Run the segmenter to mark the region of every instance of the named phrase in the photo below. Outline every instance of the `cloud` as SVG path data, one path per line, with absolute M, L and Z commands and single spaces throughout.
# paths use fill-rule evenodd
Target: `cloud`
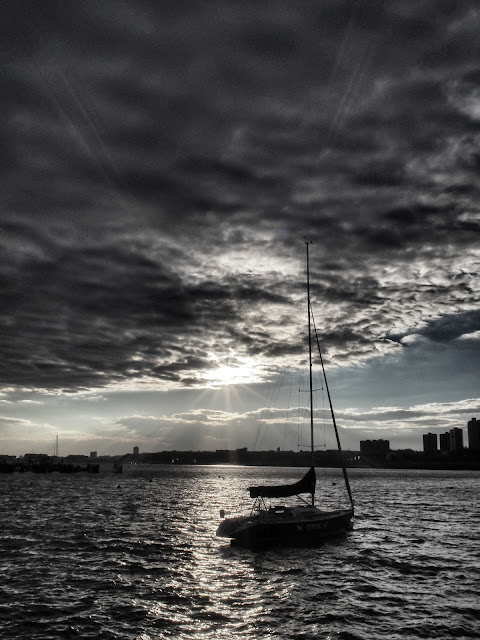
M 263 381 L 296 356 L 302 344 L 304 297 L 302 254 L 304 235 L 311 240 L 311 296 L 327 365 L 350 371 L 375 364 L 380 357 L 404 371 L 414 365 L 432 389 L 451 355 L 460 390 L 467 388 L 466 374 L 478 375 L 476 338 L 479 328 L 479 155 L 478 30 L 480 13 L 474 0 L 408 4 L 393 1 L 273 3 L 267 12 L 256 2 L 188 3 L 166 9 L 152 2 L 32 4 L 6 8 L 1 30 L 5 68 L 0 80 L 4 117 L 0 125 L 2 193 L 0 279 L 2 288 L 0 382 L 7 387 L 70 394 L 96 394 L 99 389 L 174 389 L 207 387 L 217 364 L 229 358 L 248 360 Z
M 191 409 L 187 411 L 159 417 L 155 415 L 126 415 L 118 418 L 116 423 L 102 430 L 101 437 L 107 439 L 113 436 L 131 444 L 139 444 L 143 450 L 196 450 L 233 449 L 246 446 L 251 450 L 275 449 L 280 446 L 281 450 L 296 450 L 309 448 L 309 417 L 307 409 L 295 406 L 288 408 L 262 408 L 249 411 L 224 411 L 213 409 Z M 420 404 L 409 407 L 375 407 L 368 411 L 355 408 L 337 411 L 336 416 L 344 449 L 359 450 L 359 440 L 381 438 L 390 439 L 392 449 L 405 448 L 405 446 L 422 449 L 422 434 L 429 432 L 442 433 L 454 427 L 466 428 L 467 419 L 480 411 L 480 399 L 467 399 L 457 402 Z M 315 436 L 318 444 L 323 444 L 328 448 L 336 448 L 333 431 L 323 410 L 317 409 L 315 413 Z M 326 431 L 317 428 L 317 423 L 325 426 Z
M 412 448 L 421 450 L 423 446 L 422 441 L 422 435 L 429 432 L 438 434 L 447 432 L 454 427 L 464 429 L 466 435 L 466 424 L 469 419 L 480 411 L 480 401 L 477 397 L 456 402 L 420 404 L 408 408 L 394 407 L 378 407 L 366 412 L 351 409 L 339 413 L 338 419 L 343 426 L 342 435 L 342 440 L 349 444 L 359 440 L 380 438 L 390 440 L 391 449 Z M 351 448 L 358 448 L 357 444 Z
M 476 341 L 480 340 L 480 330 L 469 333 L 466 333 L 458 337 L 459 340 L 469 340 Z
M 0 416 L 0 423 L 4 426 L 12 427 L 26 425 L 24 424 L 29 424 L 27 420 L 15 418 Z

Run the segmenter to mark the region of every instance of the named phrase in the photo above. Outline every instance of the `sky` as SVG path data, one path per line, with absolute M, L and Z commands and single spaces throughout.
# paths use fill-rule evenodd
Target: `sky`
M 305 239 L 309 241 L 312 304 L 343 447 L 357 450 L 361 439 L 389 438 L 391 449 L 422 449 L 422 434 L 462 427 L 480 412 L 480 6 L 477 0 L 243 0 L 164 3 L 139 1 L 24 2 L 2 4 L 1 42 L 0 367 L 0 454 L 53 453 L 57 434 L 60 455 L 141 451 L 304 448 L 305 381 Z M 319 425 L 324 419 L 324 398 L 315 404 Z

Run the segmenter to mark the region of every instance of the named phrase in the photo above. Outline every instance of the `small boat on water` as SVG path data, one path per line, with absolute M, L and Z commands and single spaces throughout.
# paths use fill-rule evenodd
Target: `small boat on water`
M 293 484 L 270 486 L 255 486 L 249 488 L 250 496 L 254 501 L 250 515 L 224 518 L 218 527 L 216 536 L 230 538 L 232 543 L 249 546 L 296 545 L 312 545 L 329 538 L 342 536 L 353 528 L 354 512 L 354 503 L 347 472 L 343 459 L 340 440 L 318 338 L 314 322 L 310 298 L 309 253 L 309 243 L 306 241 L 307 275 L 307 296 L 309 375 L 311 466 L 300 480 Z M 323 509 L 315 505 L 316 472 L 315 465 L 314 421 L 312 363 L 312 349 L 313 337 L 314 333 L 325 388 L 327 395 L 347 495 L 349 504 L 339 509 Z M 288 498 L 298 496 L 300 503 L 295 505 L 266 503 L 266 499 Z M 310 494 L 310 500 L 303 498 L 304 494 Z

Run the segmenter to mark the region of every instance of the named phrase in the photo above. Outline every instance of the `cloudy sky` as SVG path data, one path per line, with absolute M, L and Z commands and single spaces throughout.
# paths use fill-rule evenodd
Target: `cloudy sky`
M 461 426 L 480 412 L 480 7 L 477 0 L 243 0 L 165 3 L 136 1 L 35 2 L 4 2 L 1 25 L 1 157 L 0 454 L 51 453 L 58 433 L 61 453 L 114 454 L 139 450 L 296 447 L 303 444 L 297 421 L 306 399 L 297 373 L 303 371 L 305 347 L 305 236 L 310 240 L 312 299 L 344 447 L 356 449 L 363 438 L 390 438 L 391 448 L 422 448 L 422 434 Z

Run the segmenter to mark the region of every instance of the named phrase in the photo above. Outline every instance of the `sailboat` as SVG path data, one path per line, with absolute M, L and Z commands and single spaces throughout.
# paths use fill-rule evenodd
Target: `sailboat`
M 250 496 L 254 501 L 250 515 L 224 518 L 219 524 L 216 535 L 222 537 L 230 538 L 232 543 L 245 546 L 270 545 L 309 545 L 318 543 L 328 538 L 338 537 L 353 529 L 354 511 L 354 502 L 341 448 L 340 440 L 318 338 L 314 324 L 310 296 L 309 253 L 309 242 L 306 242 L 307 274 L 307 294 L 308 328 L 310 421 L 310 443 L 311 465 L 303 477 L 295 483 L 287 485 L 249 487 Z M 315 461 L 312 356 L 312 324 L 313 324 L 320 363 L 342 468 L 345 486 L 349 501 L 349 506 L 333 510 L 319 508 L 315 503 L 316 474 Z M 295 505 L 265 503 L 267 499 L 288 498 L 298 496 L 300 503 Z M 310 494 L 310 500 L 304 498 L 304 494 Z

